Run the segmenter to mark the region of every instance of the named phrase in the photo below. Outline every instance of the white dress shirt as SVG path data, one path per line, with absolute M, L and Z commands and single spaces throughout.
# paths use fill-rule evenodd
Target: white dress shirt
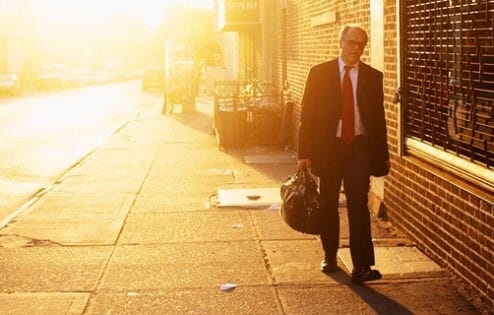
M 361 120 L 360 115 L 358 108 L 356 90 L 357 92 L 358 72 L 358 62 L 353 68 L 349 70 L 349 74 L 352 84 L 354 104 L 355 136 L 361 135 L 365 135 L 365 130 Z M 341 58 L 342 57 L 338 57 L 339 68 L 340 72 L 340 82 L 342 87 L 343 78 L 345 73 L 345 64 Z M 336 137 L 341 138 L 342 122 L 341 118 L 340 118 L 337 129 Z

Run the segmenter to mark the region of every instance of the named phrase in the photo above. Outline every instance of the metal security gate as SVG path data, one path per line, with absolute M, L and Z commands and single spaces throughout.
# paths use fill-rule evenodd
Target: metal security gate
M 494 1 L 439 0 L 431 1 L 401 0 L 401 34 L 402 38 L 401 51 L 404 128 L 405 137 L 414 139 L 456 155 L 464 159 L 491 169 L 494 164 Z

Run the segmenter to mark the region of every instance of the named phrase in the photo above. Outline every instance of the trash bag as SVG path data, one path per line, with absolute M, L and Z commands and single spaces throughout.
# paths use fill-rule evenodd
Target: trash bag
M 287 181 L 280 186 L 280 193 L 282 201 L 280 208 L 280 214 L 284 221 L 293 229 L 300 232 L 308 234 L 320 234 L 322 221 L 322 214 L 320 197 L 315 180 L 311 176 L 307 168 L 303 167 L 294 174 L 288 177 Z

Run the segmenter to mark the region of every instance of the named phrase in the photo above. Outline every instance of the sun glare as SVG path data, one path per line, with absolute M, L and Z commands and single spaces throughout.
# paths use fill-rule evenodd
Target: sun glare
M 125 67 L 135 69 L 164 63 L 165 49 L 165 41 L 179 38 L 183 39 L 185 34 L 192 34 L 201 38 L 197 40 L 190 35 L 186 38 L 188 47 L 193 47 L 186 51 L 177 43 L 177 55 L 191 57 L 192 51 L 214 46 L 210 44 L 211 40 L 204 39 L 205 32 L 209 27 L 214 31 L 214 0 L 21 0 L 11 0 L 18 1 L 17 11 L 24 14 L 17 27 L 26 34 L 30 34 L 28 46 L 36 51 L 37 59 L 33 61 L 32 74 L 44 70 L 43 66 L 62 65 L 70 71 L 76 70 L 80 72 L 112 70 Z M 184 12 L 197 23 L 191 27 L 182 16 Z
M 102 0 L 37 0 L 34 4 L 42 13 L 52 17 L 61 22 L 84 22 L 89 23 L 117 15 L 125 15 L 134 17 L 142 21 L 150 28 L 155 28 L 160 21 L 167 7 L 174 4 L 178 4 L 195 8 L 210 9 L 214 8 L 213 0 Z

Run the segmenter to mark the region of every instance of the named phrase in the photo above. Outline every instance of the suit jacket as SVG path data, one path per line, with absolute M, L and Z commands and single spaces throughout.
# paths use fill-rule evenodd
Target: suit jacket
M 335 153 L 336 133 L 341 114 L 341 87 L 338 58 L 312 67 L 308 75 L 302 101 L 302 107 L 299 132 L 298 153 L 299 159 L 311 159 L 313 173 L 319 176 L 326 174 L 327 167 Z M 389 170 L 385 167 L 389 157 L 384 109 L 383 74 L 379 71 L 360 61 L 358 67 L 357 100 L 360 117 L 370 144 L 371 162 L 371 176 L 385 176 Z

